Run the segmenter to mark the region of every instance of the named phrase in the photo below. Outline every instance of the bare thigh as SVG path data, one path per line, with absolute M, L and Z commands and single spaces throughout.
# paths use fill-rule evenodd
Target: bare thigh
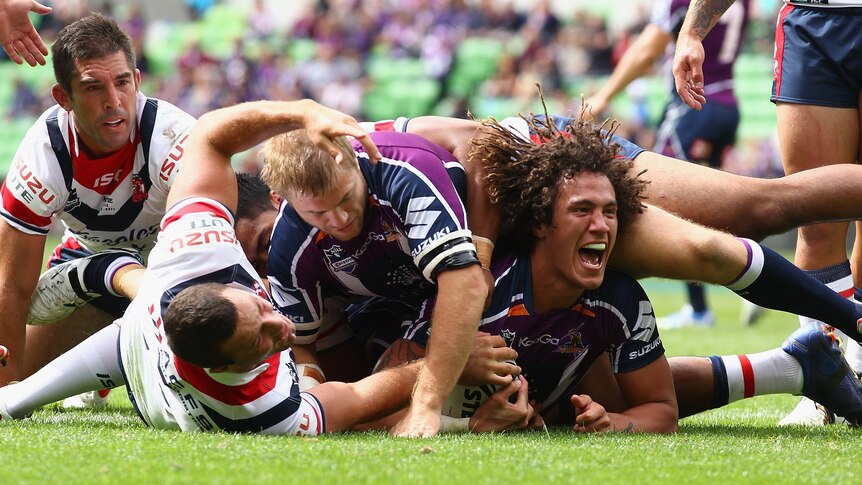
M 25 377 L 32 374 L 57 357 L 83 341 L 115 320 L 113 316 L 91 305 L 84 305 L 66 319 L 50 325 L 27 327 L 24 372 Z
M 778 132 L 781 157 L 786 173 L 790 174 L 825 165 L 856 162 L 859 153 L 860 123 L 858 109 L 843 109 L 785 103 L 778 103 L 777 108 Z M 813 269 L 840 263 L 846 259 L 845 240 L 848 226 L 846 222 L 808 226 L 800 229 L 796 253 L 796 264 L 805 269 Z
M 732 235 L 698 225 L 669 213 L 657 207 L 648 206 L 645 210 L 621 231 L 608 263 L 615 268 L 637 277 L 657 276 L 667 278 L 718 284 L 728 284 L 741 274 L 747 263 L 747 250 L 744 244 Z

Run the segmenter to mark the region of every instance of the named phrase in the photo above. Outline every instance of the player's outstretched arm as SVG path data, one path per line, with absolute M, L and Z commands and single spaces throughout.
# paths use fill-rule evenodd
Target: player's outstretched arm
M 586 104 L 590 107 L 592 115 L 597 116 L 606 111 L 610 101 L 633 81 L 648 73 L 657 60 L 662 56 L 667 46 L 672 40 L 672 35 L 655 24 L 648 24 L 635 41 L 626 51 L 622 58 L 614 69 L 609 79 L 596 94 L 587 99 Z
M 25 61 L 31 66 L 46 64 L 45 57 L 49 52 L 34 26 L 28 15 L 30 11 L 44 16 L 51 12 L 52 8 L 41 4 L 33 0 L 0 0 L 0 42 L 11 60 L 19 65 Z
M 678 429 L 678 412 L 672 377 L 667 359 L 663 356 L 637 371 L 615 374 L 623 398 L 628 404 L 629 408 L 620 413 L 607 412 L 604 407 L 587 395 L 572 395 L 571 400 L 576 416 L 573 431 L 582 433 L 611 431 L 630 432 L 671 433 Z
M 407 403 L 421 365 L 421 360 L 408 364 L 383 370 L 354 383 L 326 382 L 307 391 L 318 399 L 325 412 L 326 424 L 325 432 L 330 433 L 349 430 L 360 424 L 382 419 L 403 408 Z
M 260 101 L 245 103 L 213 111 L 202 116 L 195 125 L 186 144 L 182 170 L 178 175 L 168 197 L 168 206 L 188 197 L 199 196 L 212 198 L 223 203 L 232 210 L 236 209 L 237 191 L 234 173 L 229 161 L 232 155 L 249 149 L 275 135 L 304 127 L 313 142 L 338 159 L 341 155 L 331 140 L 335 137 L 345 135 L 355 137 L 374 158 L 380 159 L 379 152 L 368 135 L 351 116 L 325 107 L 311 100 L 287 101 Z
M 694 109 L 700 110 L 706 101 L 703 90 L 704 80 L 702 67 L 704 60 L 704 52 L 702 41 L 705 36 L 718 21 L 721 16 L 735 0 L 693 0 L 687 12 L 686 17 L 678 37 L 672 68 L 676 89 L 681 99 L 689 106 Z
M 487 292 L 480 267 L 475 265 L 442 271 L 437 278 L 437 298 L 432 318 L 432 329 L 424 366 L 418 376 L 411 403 L 404 417 L 392 430 L 393 435 L 407 437 L 431 437 L 439 431 L 441 410 L 446 398 L 452 390 L 465 366 L 472 347 Z
M 3 249 L 0 253 L 0 307 L 3 313 L 0 322 L 0 343 L 7 347 L 9 352 L 6 365 L 0 368 L 0 386 L 7 384 L 10 380 L 22 380 L 26 329 L 26 324 L 31 296 L 36 286 L 40 272 L 46 236 L 42 235 L 34 235 L 23 233 L 4 222 L 0 222 L 0 245 Z

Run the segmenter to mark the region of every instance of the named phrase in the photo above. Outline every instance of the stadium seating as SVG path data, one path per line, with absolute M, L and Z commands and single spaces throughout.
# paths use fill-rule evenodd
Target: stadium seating
M 449 78 L 449 89 L 452 94 L 468 97 L 474 94 L 479 85 L 494 73 L 504 52 L 502 43 L 494 38 L 465 38 L 456 50 L 453 68 Z

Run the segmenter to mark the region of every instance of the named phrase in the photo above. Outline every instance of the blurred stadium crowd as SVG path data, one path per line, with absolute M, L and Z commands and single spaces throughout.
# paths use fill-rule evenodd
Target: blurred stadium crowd
M 540 81 L 552 112 L 569 113 L 580 110 L 580 96 L 594 91 L 650 17 L 648 2 L 629 16 L 637 20 L 624 29 L 610 30 L 607 19 L 614 14 L 614 2 L 564 13 L 553 10 L 547 0 L 536 0 L 528 10 L 518 10 L 510 0 L 313 0 L 289 26 L 278 25 L 274 2 L 252 0 L 249 7 L 215 0 L 186 0 L 191 21 L 171 22 L 145 18 L 142 8 L 134 3 L 90 2 L 85 0 L 45 1 L 55 9 L 53 14 L 37 19 L 42 37 L 50 44 L 59 28 L 92 10 L 114 16 L 135 40 L 144 93 L 171 101 L 194 116 L 215 108 L 249 100 L 311 98 L 363 120 L 430 114 L 465 117 L 468 110 L 477 116 L 503 117 L 539 108 L 535 84 Z M 729 170 L 763 176 L 775 176 L 776 156 L 773 146 L 774 110 L 767 99 L 771 83 L 772 24 L 777 0 L 762 0 L 737 72 L 737 91 L 743 111 L 740 152 L 731 159 Z M 0 51 L 0 118 L 8 128 L 0 141 L 0 171 L 5 171 L 24 132 L 43 110 L 54 103 L 49 94 L 54 77 L 49 67 L 33 69 L 13 65 Z M 647 148 L 652 144 L 652 130 L 670 93 L 669 69 L 658 66 L 656 76 L 633 83 L 607 114 L 624 121 L 620 133 Z

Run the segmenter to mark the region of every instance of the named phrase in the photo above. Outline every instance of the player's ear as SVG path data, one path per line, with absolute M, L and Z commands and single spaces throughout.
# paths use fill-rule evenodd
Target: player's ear
M 534 235 L 537 239 L 544 239 L 546 235 L 546 225 L 542 224 L 537 227 L 534 227 L 532 231 Z
M 282 197 L 276 193 L 277 192 L 271 190 L 269 196 L 272 203 L 275 208 L 278 209 L 282 200 Z
M 52 96 L 57 103 L 66 111 L 71 112 L 72 108 L 70 96 L 63 87 L 59 84 L 54 84 L 51 89 Z
M 139 69 L 135 69 L 134 71 L 135 73 L 134 77 L 135 81 L 135 90 L 138 91 L 140 90 L 141 76 Z

